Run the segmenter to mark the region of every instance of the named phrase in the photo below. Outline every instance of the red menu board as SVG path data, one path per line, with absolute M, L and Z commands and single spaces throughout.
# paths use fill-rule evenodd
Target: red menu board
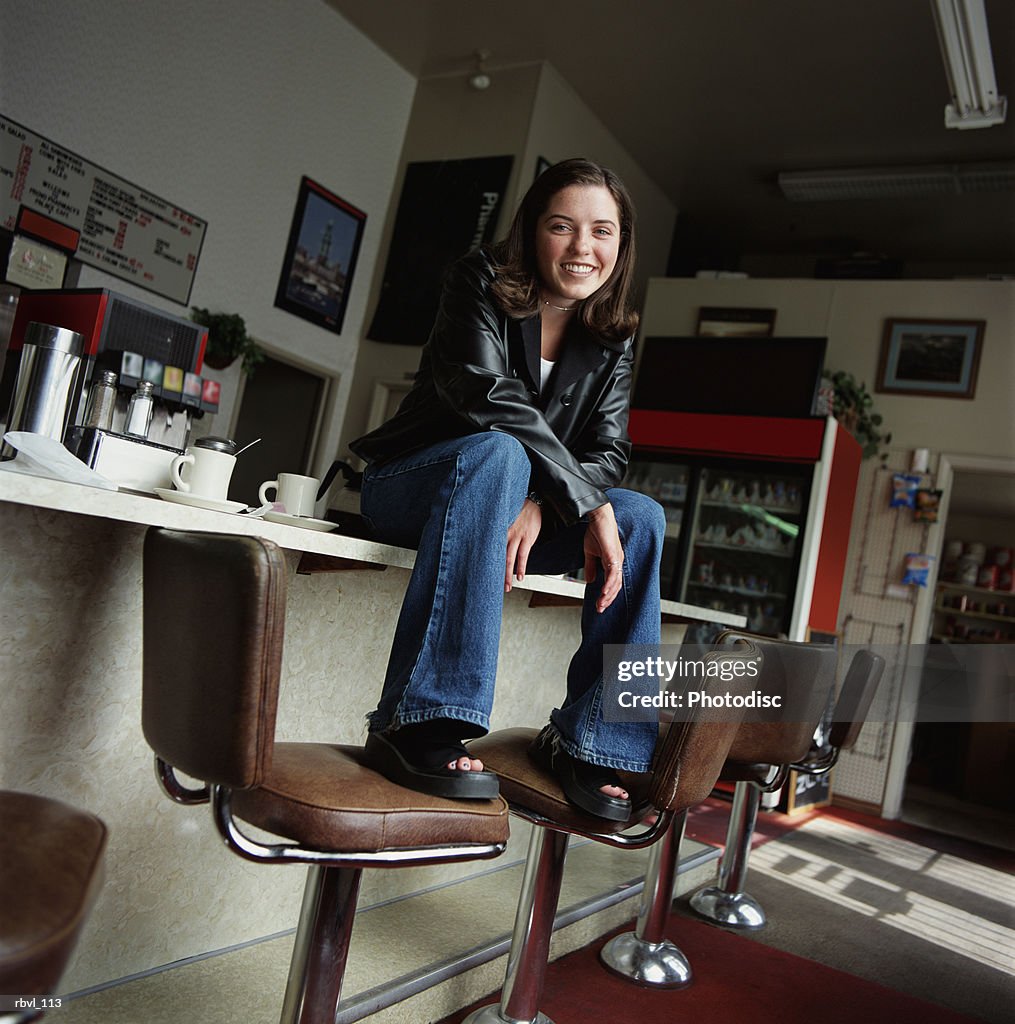
M 74 258 L 179 303 L 187 304 L 208 222 L 92 163 L 0 114 L 0 227 L 14 231 L 22 207 L 81 233 Z

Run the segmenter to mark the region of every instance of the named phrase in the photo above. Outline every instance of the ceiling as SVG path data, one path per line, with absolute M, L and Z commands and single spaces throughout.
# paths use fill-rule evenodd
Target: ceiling
M 956 270 L 1015 272 L 1015 191 L 938 198 L 790 203 L 774 184 L 777 172 L 849 167 L 963 163 L 1015 159 L 1015 1 L 986 0 L 998 89 L 1013 105 L 1005 125 L 964 131 L 944 128 L 947 84 L 929 0 L 632 0 L 585 0 L 580 4 L 538 0 L 327 0 L 335 8 L 416 77 L 473 72 L 477 49 L 489 50 L 486 67 L 497 89 L 497 67 L 549 61 L 679 209 L 677 239 L 723 269 L 738 269 L 739 258 L 758 253 L 800 257 L 836 257 L 864 251 L 915 265 L 938 264 Z

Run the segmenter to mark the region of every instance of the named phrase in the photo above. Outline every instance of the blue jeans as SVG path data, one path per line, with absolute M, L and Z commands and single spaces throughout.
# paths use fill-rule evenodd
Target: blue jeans
M 520 511 L 530 487 L 530 463 L 522 443 L 502 432 L 487 432 L 444 441 L 365 470 L 360 510 L 379 541 L 418 550 L 400 613 L 380 701 L 370 718 L 370 729 L 379 731 L 441 717 L 471 723 L 462 736 L 486 733 L 493 699 L 503 605 L 507 530 Z M 564 702 L 550 716 L 553 732 L 566 751 L 581 760 L 639 773 L 649 770 L 657 736 L 655 723 L 602 721 L 602 645 L 660 643 L 659 567 L 665 523 L 661 506 L 643 494 L 617 488 L 605 492 L 613 506 L 625 555 L 622 589 L 608 609 L 599 614 L 594 606 L 602 584 L 601 571 L 586 588 L 581 621 L 581 643 L 569 666 Z M 556 575 L 583 566 L 584 521 L 541 535 L 529 555 L 527 573 Z M 655 692 L 655 681 L 644 680 L 644 693 Z

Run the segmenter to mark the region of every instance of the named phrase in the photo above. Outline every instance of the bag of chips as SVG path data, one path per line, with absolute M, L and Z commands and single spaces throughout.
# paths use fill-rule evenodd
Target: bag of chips
M 914 520 L 920 522 L 936 522 L 938 518 L 938 512 L 943 490 L 927 489 L 920 488 L 915 493 Z
M 923 587 L 927 587 L 929 572 L 934 556 L 918 553 L 908 553 L 905 557 L 905 570 L 902 583 Z
M 895 508 L 901 507 L 914 508 L 915 494 L 921 482 L 922 477 L 915 475 L 898 473 L 893 475 L 890 507 Z

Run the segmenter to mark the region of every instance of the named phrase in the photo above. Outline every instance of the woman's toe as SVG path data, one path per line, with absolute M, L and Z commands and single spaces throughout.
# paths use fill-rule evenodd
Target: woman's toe
M 483 771 L 484 767 L 483 762 L 477 758 L 471 758 L 467 756 L 462 756 L 447 763 L 447 768 L 451 770 L 466 771 Z
M 608 796 L 609 796 L 621 799 L 629 799 L 629 793 L 621 787 L 613 785 L 605 785 L 601 787 L 601 792 Z

